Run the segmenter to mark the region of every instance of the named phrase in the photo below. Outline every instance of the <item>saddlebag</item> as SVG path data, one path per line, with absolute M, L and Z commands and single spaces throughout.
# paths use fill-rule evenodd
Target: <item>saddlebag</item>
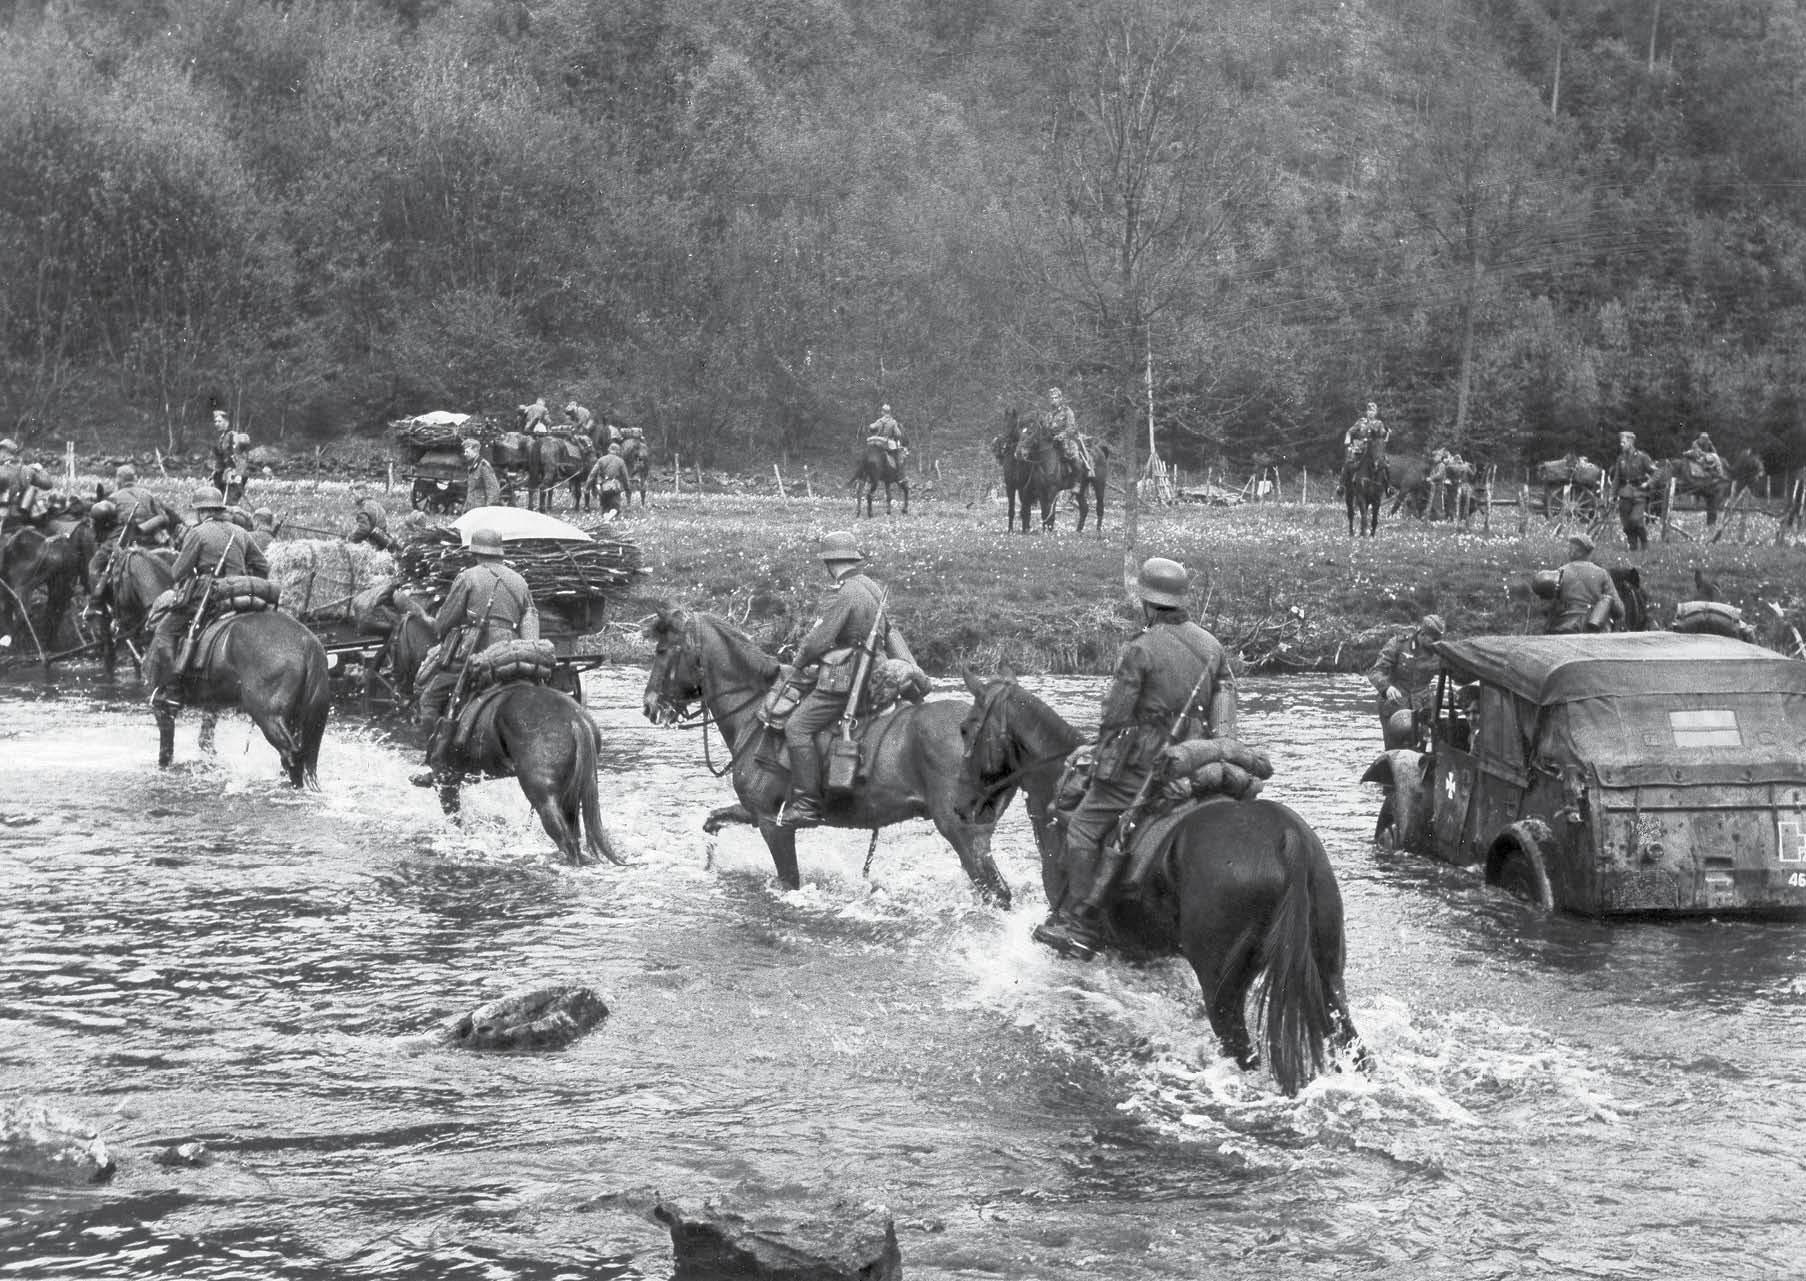
M 760 722 L 768 729 L 781 732 L 790 716 L 815 685 L 813 672 L 786 666 L 780 669 L 779 677 L 765 696 L 758 714 Z

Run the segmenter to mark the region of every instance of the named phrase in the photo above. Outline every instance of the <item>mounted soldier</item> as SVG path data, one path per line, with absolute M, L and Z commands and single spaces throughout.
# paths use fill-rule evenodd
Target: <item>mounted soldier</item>
M 1036 447 L 1042 440 L 1051 439 L 1058 443 L 1063 457 L 1077 471 L 1088 473 L 1094 469 L 1088 444 L 1078 426 L 1075 412 L 1058 386 L 1048 390 L 1049 407 L 1037 421 L 1035 430 L 1023 431 L 1017 450 L 1017 457 L 1024 459 L 1032 458 Z
M 521 416 L 521 432 L 537 435 L 548 433 L 550 429 L 549 411 L 543 395 L 536 397 L 533 402 L 518 406 Z
M 269 563 L 248 532 L 227 520 L 226 500 L 217 488 L 205 485 L 195 490 L 192 501 L 200 521 L 184 538 L 172 570 L 173 578 L 170 590 L 152 613 L 158 616 L 144 660 L 145 679 L 152 685 L 151 704 L 173 709 L 178 703 L 174 692 L 184 674 L 178 645 L 184 635 L 193 636 L 199 627 L 213 580 L 248 576 L 268 578 Z
M 496 530 L 485 528 L 472 532 L 468 546 L 476 561 L 456 576 L 433 622 L 439 643 L 436 660 L 430 655 L 419 677 L 418 724 L 431 728 L 425 763 L 429 768 L 410 777 L 416 786 L 440 786 L 449 767 L 451 723 L 458 709 L 454 706 L 468 660 L 491 645 L 508 640 L 538 640 L 539 618 L 528 584 L 521 574 L 506 564 L 503 540 Z
M 835 583 L 823 597 L 820 618 L 798 647 L 793 662 L 798 671 L 817 665 L 815 685 L 798 704 L 785 725 L 784 736 L 790 759 L 790 796 L 777 819 L 779 825 L 795 829 L 822 825 L 822 762 L 814 736 L 834 726 L 848 714 L 862 652 L 910 659 L 908 648 L 885 616 L 885 590 L 861 570 L 866 558 L 850 531 L 833 531 L 821 537 L 818 554 Z
M 166 546 L 172 543 L 182 527 L 181 519 L 154 494 L 138 485 L 135 469 L 129 464 L 121 464 L 115 471 L 116 488 L 109 497 L 117 512 L 120 546 Z
M 0 439 L 0 533 L 8 532 L 18 526 L 39 524 L 48 515 L 53 481 L 41 466 L 25 461 L 21 447 L 10 438 Z
M 1683 457 L 1693 469 L 1696 476 L 1707 483 L 1717 482 L 1728 478 L 1729 470 L 1725 461 L 1716 449 L 1708 433 L 1701 431 L 1683 453 Z
M 564 412 L 567 422 L 576 434 L 594 440 L 595 417 L 592 411 L 572 400 L 564 406 Z
M 1387 468 L 1386 452 L 1390 431 L 1378 415 L 1378 403 L 1369 401 L 1364 414 L 1344 433 L 1344 476 L 1364 457 L 1371 454 L 1375 469 L 1383 475 Z
M 1144 561 L 1137 582 L 1145 626 L 1120 652 L 1111 685 L 1104 695 L 1098 743 L 1091 778 L 1067 826 L 1063 856 L 1069 889 L 1034 932 L 1034 939 L 1064 955 L 1087 959 L 1101 946 L 1100 918 L 1127 856 L 1118 825 L 1136 820 L 1164 751 L 1175 744 L 1197 739 L 1235 737 L 1236 685 L 1226 652 L 1214 636 L 1190 620 L 1186 607 L 1191 578 L 1182 565 L 1157 556 Z
M 879 417 L 867 427 L 866 443 L 885 449 L 894 468 L 900 477 L 903 470 L 903 465 L 908 456 L 907 443 L 899 423 L 893 416 L 891 406 L 887 403 L 882 405 Z

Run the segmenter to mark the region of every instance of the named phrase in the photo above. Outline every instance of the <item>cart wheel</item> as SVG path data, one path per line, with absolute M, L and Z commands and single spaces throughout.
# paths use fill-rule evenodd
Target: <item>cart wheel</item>
M 1400 835 L 1396 819 L 1394 800 L 1389 795 L 1383 802 L 1377 818 L 1374 836 L 1374 843 L 1378 849 L 1388 852 L 1396 852 L 1400 847 Z

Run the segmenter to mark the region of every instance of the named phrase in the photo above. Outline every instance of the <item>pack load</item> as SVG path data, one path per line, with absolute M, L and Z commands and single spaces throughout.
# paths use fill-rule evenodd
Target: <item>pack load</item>
M 268 578 L 247 575 L 215 577 L 211 581 L 208 594 L 208 609 L 214 613 L 250 612 L 277 608 L 281 596 L 279 584 Z
M 1162 751 L 1159 760 L 1167 794 L 1175 799 L 1227 796 L 1239 800 L 1254 799 L 1272 774 L 1272 764 L 1265 753 L 1246 746 L 1233 738 L 1193 740 L 1171 745 Z
M 278 539 L 265 550 L 271 577 L 279 586 L 281 598 L 298 618 L 310 624 L 355 619 L 357 599 L 369 589 L 385 585 L 395 576 L 394 556 L 367 543 L 348 543 L 338 539 Z
M 551 677 L 556 667 L 557 659 L 554 644 L 549 640 L 510 640 L 491 645 L 472 656 L 467 662 L 466 677 L 468 689 L 473 692 L 504 682 L 524 680 L 542 683 Z
M 1696 600 L 1679 603 L 1676 607 L 1675 617 L 1671 630 L 1687 634 L 1711 634 L 1736 639 L 1753 640 L 1755 630 L 1744 622 L 1742 610 L 1738 607 L 1716 601 Z

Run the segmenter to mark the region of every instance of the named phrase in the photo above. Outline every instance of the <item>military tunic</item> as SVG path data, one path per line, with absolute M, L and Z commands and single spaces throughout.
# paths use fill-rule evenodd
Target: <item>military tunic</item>
M 1626 615 L 1623 602 L 1608 572 L 1596 563 L 1586 560 L 1574 560 L 1561 567 L 1551 611 L 1550 634 L 1577 634 L 1587 630 L 1587 619 L 1596 603 L 1603 598 L 1611 600 L 1611 622 L 1620 624 Z

